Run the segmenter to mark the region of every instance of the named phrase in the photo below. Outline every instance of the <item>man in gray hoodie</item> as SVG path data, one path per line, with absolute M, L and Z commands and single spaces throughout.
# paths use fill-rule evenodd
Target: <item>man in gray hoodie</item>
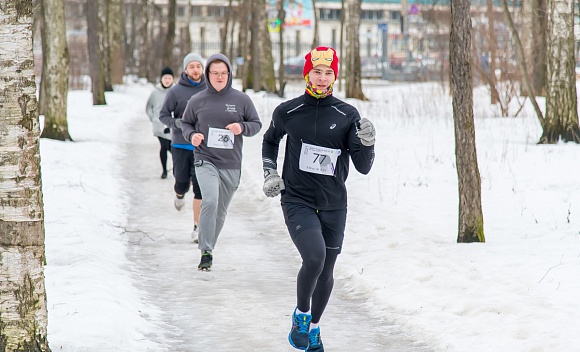
M 184 73 L 182 72 L 177 85 L 173 87 L 167 92 L 159 117 L 160 121 L 171 128 L 172 132 L 172 146 L 173 172 L 175 180 L 174 190 L 176 194 L 174 201 L 175 208 L 179 211 L 184 207 L 184 195 L 188 192 L 190 183 L 192 184 L 194 194 L 193 207 L 193 218 L 194 222 L 192 234 L 192 240 L 197 243 L 197 225 L 199 221 L 202 194 L 199 188 L 195 173 L 193 153 L 194 148 L 192 144 L 183 138 L 181 128 L 181 121 L 185 108 L 190 97 L 206 89 L 206 79 L 203 73 L 204 71 L 203 60 L 201 56 L 193 53 L 189 53 L 184 57 L 183 64 Z
M 211 269 L 213 257 L 212 253 L 225 221 L 227 209 L 240 182 L 242 157 L 243 137 L 255 136 L 262 127 L 258 114 L 250 98 L 244 93 L 232 88 L 231 64 L 224 54 L 214 54 L 207 61 L 205 74 L 208 79 L 207 89 L 193 96 L 187 104 L 182 122 L 183 137 L 195 147 L 195 166 L 197 178 L 204 198 L 199 223 L 199 247 L 202 255 L 198 269 L 207 271 Z

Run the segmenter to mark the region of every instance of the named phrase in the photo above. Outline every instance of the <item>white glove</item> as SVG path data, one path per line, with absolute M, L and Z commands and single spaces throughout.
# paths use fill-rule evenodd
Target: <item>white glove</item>
M 264 172 L 265 182 L 264 180 L 263 190 L 264 194 L 268 197 L 274 197 L 280 194 L 280 192 L 286 188 L 282 179 L 278 174 L 276 170 L 272 169 L 265 169 Z
M 361 144 L 365 146 L 373 146 L 375 143 L 375 130 L 373 124 L 366 118 L 362 118 L 357 125 L 357 134 L 361 141 Z
M 182 128 L 182 123 L 181 119 L 177 119 L 175 122 L 175 126 L 180 129 Z

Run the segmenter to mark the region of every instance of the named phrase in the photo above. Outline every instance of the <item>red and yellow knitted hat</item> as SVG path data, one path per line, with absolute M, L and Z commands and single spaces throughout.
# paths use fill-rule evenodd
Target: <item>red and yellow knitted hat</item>
M 303 77 L 307 78 L 306 77 L 312 68 L 320 64 L 325 65 L 329 67 L 334 71 L 335 77 L 338 77 L 338 59 L 335 49 L 328 47 L 320 46 L 308 53 L 305 57 L 305 63 L 303 71 Z

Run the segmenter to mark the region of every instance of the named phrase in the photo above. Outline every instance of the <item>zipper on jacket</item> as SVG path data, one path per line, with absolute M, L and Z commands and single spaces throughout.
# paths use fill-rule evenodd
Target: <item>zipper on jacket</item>
M 316 111 L 315 117 L 314 132 L 314 140 L 316 140 L 317 136 L 317 121 L 319 109 L 319 104 L 320 100 L 318 99 L 317 98 Z

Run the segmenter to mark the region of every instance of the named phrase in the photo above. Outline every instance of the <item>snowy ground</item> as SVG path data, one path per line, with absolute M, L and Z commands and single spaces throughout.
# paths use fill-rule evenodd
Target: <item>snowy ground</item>
M 578 342 L 580 278 L 579 194 L 580 148 L 576 145 L 537 146 L 540 129 L 531 112 L 516 118 L 495 118 L 485 92 L 476 91 L 476 134 L 483 198 L 486 244 L 457 244 L 457 187 L 450 96 L 436 84 L 374 86 L 365 91 L 371 102 L 349 101 L 377 126 L 376 164 L 369 176 L 358 175 L 353 168 L 349 180 L 349 212 L 345 245 L 337 266 L 335 291 L 321 324 L 324 343 L 329 351 L 350 351 L 354 345 L 359 351 L 577 351 Z M 75 143 L 41 140 L 46 229 L 46 278 L 49 314 L 49 341 L 53 351 L 291 351 L 286 336 L 294 303 L 295 275 L 300 260 L 285 230 L 278 199 L 267 199 L 261 192 L 261 134 L 245 141 L 242 181 L 215 252 L 214 270 L 208 274 L 196 271 L 200 253 L 190 241 L 191 207 L 179 213 L 172 208 L 172 179 L 161 180 L 157 157 L 157 141 L 150 133 L 144 110 L 151 86 L 122 86 L 107 95 L 108 106 L 92 107 L 90 92 L 73 90 L 69 95 L 69 127 Z M 265 126 L 280 98 L 250 92 Z M 289 98 L 302 93 L 302 87 L 289 86 Z
M 295 304 L 295 277 L 300 260 L 282 222 L 279 207 L 265 212 L 260 202 L 250 201 L 256 188 L 244 182 L 239 189 L 231 206 L 227 223 L 214 253 L 214 267 L 210 273 L 200 272 L 196 269 L 200 259 L 200 252 L 190 239 L 192 211 L 191 203 L 178 214 L 172 204 L 172 180 L 162 180 L 157 177 L 158 163 L 151 155 L 155 155 L 156 145 L 149 140 L 149 126 L 136 123 L 133 141 L 126 143 L 125 148 L 132 157 L 126 160 L 124 179 L 130 181 L 127 188 L 132 188 L 127 232 L 129 243 L 129 257 L 135 265 L 136 286 L 147 293 L 141 296 L 149 303 L 160 308 L 162 314 L 156 321 L 161 331 L 150 338 L 164 346 L 158 350 L 174 351 L 294 351 L 284 337 L 289 328 L 291 312 Z M 343 287 L 330 304 L 328 318 L 325 322 L 325 345 L 329 351 L 351 351 L 350 341 L 355 341 L 360 334 L 367 337 L 357 344 L 361 350 L 378 351 L 385 345 L 393 351 L 427 351 L 416 346 L 421 345 L 402 333 L 399 328 L 379 317 L 374 317 L 363 296 L 352 295 L 341 280 L 338 287 Z M 350 321 L 353 310 L 357 312 L 355 317 L 357 324 L 340 324 L 343 320 Z

